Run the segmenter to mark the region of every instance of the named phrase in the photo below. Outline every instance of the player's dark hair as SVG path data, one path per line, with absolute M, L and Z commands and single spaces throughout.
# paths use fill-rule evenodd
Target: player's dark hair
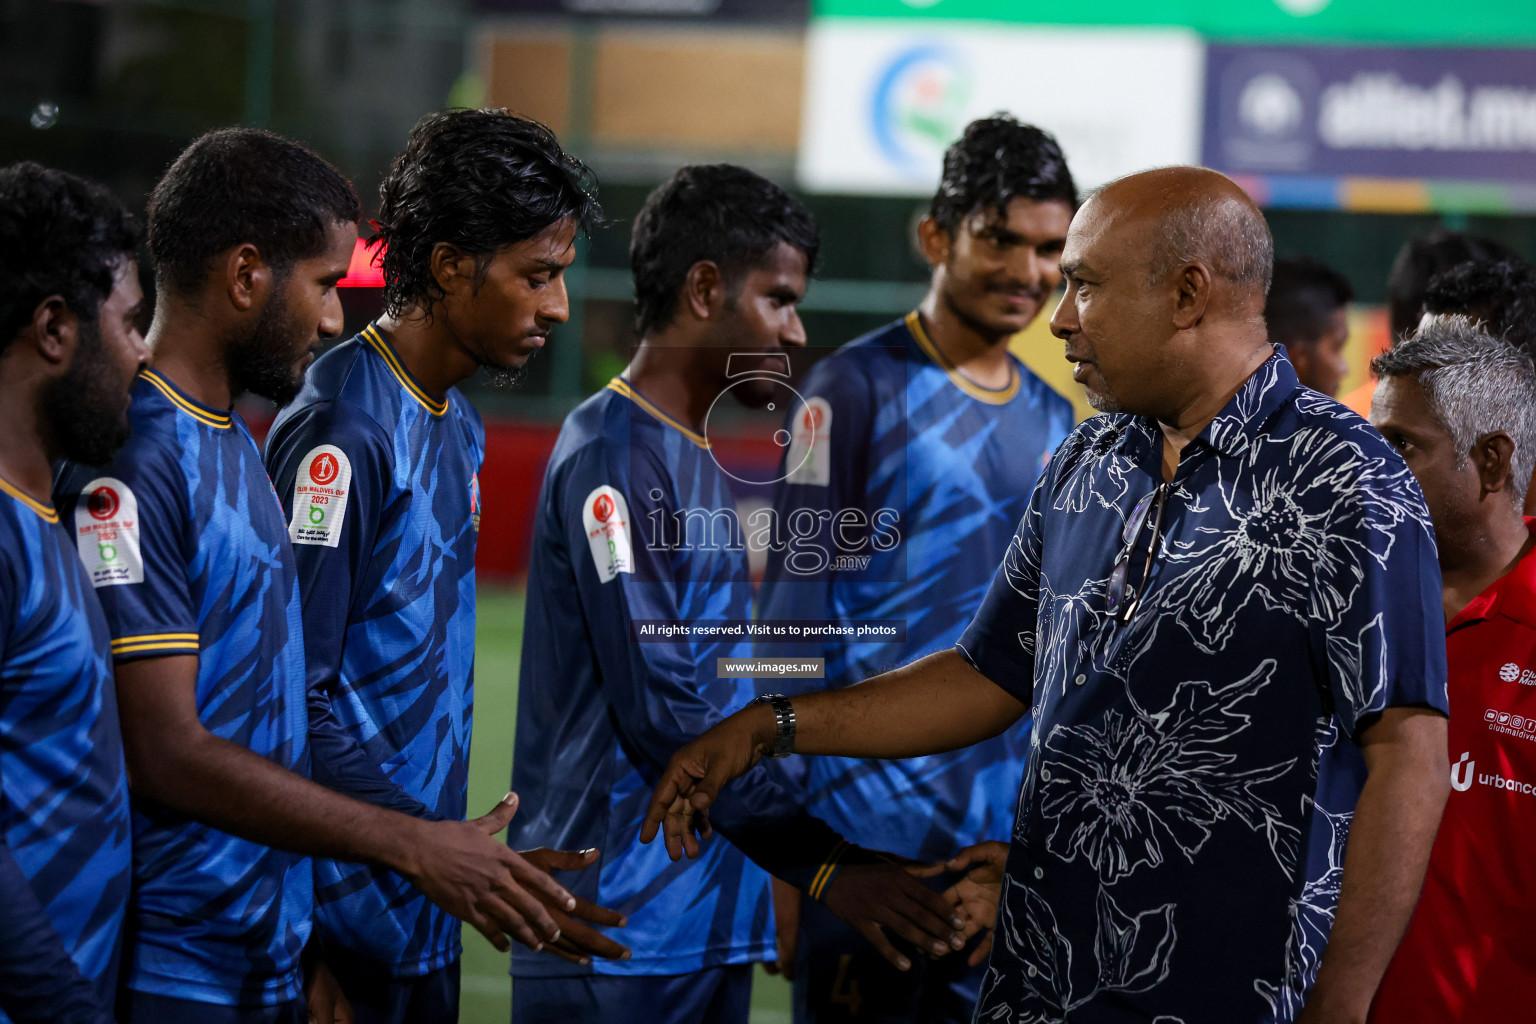
M 818 224 L 808 208 L 781 187 L 744 167 L 722 164 L 684 166 L 649 195 L 634 222 L 629 253 L 636 300 L 635 328 L 642 336 L 672 321 L 689 271 L 697 262 L 710 261 L 719 267 L 728 292 L 734 292 L 749 271 L 758 267 L 781 242 L 805 254 L 808 270 L 815 267 L 820 241 Z
M 1336 270 L 1310 257 L 1275 260 L 1265 308 L 1269 342 L 1289 346 L 1317 342 L 1329 329 L 1329 322 L 1336 313 L 1354 299 L 1354 291 L 1349 281 Z
M 1497 241 L 1460 232 L 1435 229 L 1407 242 L 1395 259 L 1388 278 L 1387 297 L 1391 335 L 1394 341 L 1413 332 L 1423 311 L 1425 293 L 1431 279 L 1438 274 L 1464 263 L 1482 260 L 1519 259 L 1514 251 Z
M 386 310 L 397 317 L 413 306 L 428 314 L 443 294 L 431 271 L 431 253 L 438 243 L 449 243 L 475 258 L 477 288 L 495 255 L 505 247 L 535 237 L 555 223 L 570 219 L 584 232 L 601 221 L 595 178 L 584 164 L 562 148 L 553 132 L 541 123 L 500 109 L 461 109 L 427 115 L 415 125 L 404 151 L 396 157 L 380 186 L 381 208 L 370 245 L 382 243 L 385 247 L 381 262 Z
M 139 226 L 121 203 L 103 187 L 72 174 L 23 161 L 0 169 L 0 355 L 30 320 L 40 302 L 58 294 L 78 318 L 89 325 L 97 323 L 101 305 L 111 293 L 116 272 L 122 260 L 133 257 L 140 240 Z
M 1037 201 L 1061 200 L 1075 209 L 1079 201 L 1076 187 L 1059 144 L 1051 134 L 1002 113 L 969 123 L 962 136 L 945 152 L 942 178 L 930 206 L 930 217 L 952 236 L 966 219 L 981 210 L 1002 217 L 1011 199 L 1022 198 Z
M 218 255 L 244 243 L 254 245 L 265 263 L 282 276 L 296 262 L 324 253 L 329 228 L 338 223 L 356 223 L 361 211 L 355 189 L 334 167 L 302 145 L 265 130 L 243 127 L 217 129 L 198 138 L 180 154 L 151 192 L 148 205 L 148 244 L 159 286 L 177 294 L 190 295 L 205 284 L 212 262 Z
M 1463 264 L 1438 274 L 1430 280 L 1424 298 L 1424 312 L 1436 314 L 1446 313 L 1470 316 L 1487 331 L 1523 348 L 1536 359 L 1536 270 L 1522 260 L 1480 260 Z

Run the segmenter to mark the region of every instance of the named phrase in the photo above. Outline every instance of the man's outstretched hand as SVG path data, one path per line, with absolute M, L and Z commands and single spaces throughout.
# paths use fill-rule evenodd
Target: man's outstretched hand
M 886 932 L 894 933 L 930 957 L 942 957 L 963 948 L 965 921 L 956 907 L 944 897 L 923 885 L 918 879 L 942 872 L 942 865 L 904 865 L 892 862 L 843 865 L 820 898 L 826 907 L 869 940 L 886 959 L 903 972 L 909 970 L 912 963 L 891 942 Z
M 547 950 L 568 961 L 584 965 L 590 963 L 593 956 L 613 960 L 628 960 L 632 951 L 584 923 L 623 927 L 627 922 L 622 914 L 593 904 L 575 896 L 575 907 L 568 912 L 540 897 L 560 930 L 560 937 L 548 945 Z M 578 852 L 537 848 L 520 854 L 528 863 L 545 872 L 583 869 L 595 863 L 600 855 L 596 848 Z
M 1009 844 L 997 841 L 987 841 L 964 849 L 942 867 L 949 872 L 965 872 L 964 876 L 942 894 L 948 902 L 958 907 L 966 921 L 961 934 L 964 941 L 968 941 L 979 932 L 986 931 L 985 936 L 968 958 L 969 965 L 975 967 L 984 962 L 991 949 Z
M 748 772 L 772 746 L 776 727 L 774 713 L 766 705 L 753 704 L 715 725 L 672 756 L 655 790 L 641 829 L 641 842 L 651 843 L 661 828 L 670 858 L 675 862 L 685 853 L 690 858 L 697 858 L 700 849 L 698 840 L 709 836 L 708 808 L 726 783 Z
M 402 836 L 403 851 L 397 869 L 434 903 L 477 929 L 502 953 L 510 949 L 509 935 L 536 951 L 561 939 L 561 929 L 545 906 L 571 913 L 578 907 L 574 897 L 546 873 L 493 837 L 508 826 L 517 809 L 517 795 L 509 793 L 490 813 L 467 822 L 410 820 L 409 834 Z

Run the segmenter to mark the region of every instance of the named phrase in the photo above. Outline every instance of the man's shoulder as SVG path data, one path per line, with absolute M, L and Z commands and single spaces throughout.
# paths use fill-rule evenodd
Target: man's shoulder
M 613 486 L 626 487 L 635 470 L 644 467 L 647 473 L 665 465 L 663 438 L 668 429 L 631 403 L 627 397 L 606 386 L 587 399 L 566 417 L 549 460 L 550 479 L 577 482 L 591 478 Z
M 1393 502 L 1410 504 L 1413 517 L 1427 519 L 1418 485 L 1401 454 L 1364 418 L 1332 398 L 1303 387 L 1298 388 L 1292 401 L 1270 422 L 1262 436 L 1266 448 L 1251 456 L 1255 465 L 1273 460 L 1313 482 L 1320 477 L 1330 480 L 1342 495 L 1390 496 Z

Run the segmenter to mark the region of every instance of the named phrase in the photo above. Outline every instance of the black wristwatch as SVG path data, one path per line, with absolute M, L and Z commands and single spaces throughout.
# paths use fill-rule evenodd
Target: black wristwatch
M 776 728 L 774 742 L 767 755 L 776 758 L 786 757 L 793 753 L 796 728 L 796 717 L 791 701 L 785 696 L 778 694 L 766 694 L 755 699 L 754 703 L 761 703 L 769 705 L 775 714 Z

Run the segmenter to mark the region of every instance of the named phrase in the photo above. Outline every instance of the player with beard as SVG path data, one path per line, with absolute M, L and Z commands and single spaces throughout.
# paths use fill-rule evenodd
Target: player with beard
M 27 162 L 0 170 L 0 423 L 0 1023 L 103 1024 L 110 1021 L 131 871 L 128 799 L 106 624 L 73 545 L 49 499 L 53 462 L 60 458 L 106 460 L 128 437 L 128 395 L 133 376 L 149 355 L 135 325 L 142 298 L 134 255 L 139 229 L 108 192 L 77 177 Z
M 798 541 L 770 551 L 758 610 L 762 621 L 822 619 L 855 628 L 870 620 L 901 620 L 906 634 L 895 639 L 832 638 L 818 644 L 759 644 L 759 653 L 825 658 L 825 679 L 774 683 L 790 691 L 839 688 L 953 645 L 973 615 L 1005 551 L 1043 466 L 1074 424 L 1073 407 L 1008 352 L 1008 340 L 1034 321 L 1061 280 L 1058 264 L 1078 195 L 1055 139 L 1036 128 L 1001 115 L 973 122 L 946 154 L 942 180 L 917 234 L 931 272 L 930 290 L 917 311 L 846 345 L 819 363 L 799 388 L 805 400 L 785 423 L 792 438 L 774 501 L 777 523 L 796 526 Z M 972 844 L 1007 838 L 1030 733 L 1028 716 L 997 736 L 962 750 L 895 762 L 823 757 L 807 761 L 806 796 L 809 810 L 854 840 L 921 861 L 946 860 Z M 821 906 L 779 887 L 780 960 L 794 981 L 796 1021 L 969 1021 L 981 982 L 983 954 L 927 961 L 905 975 L 893 969 L 851 929 Z
M 377 241 L 383 245 L 386 315 L 315 362 L 298 399 L 280 414 L 267 441 L 266 462 L 285 505 L 300 578 L 310 687 L 330 695 L 337 716 L 380 776 L 432 816 L 460 819 L 465 811 L 472 721 L 475 637 L 475 552 L 480 516 L 478 473 L 485 450 L 480 416 L 455 386 L 482 368 L 514 376 L 569 312 L 563 279 L 576 237 L 599 213 L 589 174 L 542 125 L 498 110 L 463 110 L 424 117 L 382 182 Z M 316 862 L 317 918 L 327 957 L 360 1022 L 452 1022 L 458 1014 L 460 928 L 397 872 L 340 860 Z M 562 936 L 552 949 L 571 960 L 623 955 L 625 949 L 557 911 Z M 539 851 L 528 856 L 546 868 L 584 867 L 596 858 Z M 620 919 L 584 904 L 579 913 L 612 924 Z
M 245 389 L 282 401 L 294 394 L 315 348 L 340 330 L 341 310 L 334 288 L 350 259 L 359 204 L 349 183 L 316 155 L 271 133 L 232 128 L 202 136 L 178 158 L 151 194 L 148 237 L 159 288 L 149 340 L 156 361 L 133 384 L 132 438 L 106 469 L 72 469 L 58 493 L 85 499 L 68 515 L 109 626 L 133 802 L 134 883 L 119 1019 L 126 1024 L 304 1022 L 299 959 L 312 925 L 311 854 L 385 864 L 505 945 L 504 931 L 536 946 L 559 933 L 548 913 L 516 880 L 565 907 L 571 899 L 556 883 L 490 838 L 513 814 L 508 802 L 475 823 L 425 821 L 338 794 L 305 778 L 312 761 L 317 776 L 381 802 L 385 785 L 361 756 L 349 757 L 323 719 L 311 724 L 306 689 L 297 576 L 282 511 L 245 423 L 230 408 Z
M 823 900 L 894 958 L 906 962 L 879 930 L 885 926 L 927 951 L 948 952 L 960 924 L 942 900 L 897 867 L 849 844 L 805 813 L 776 770 L 758 769 L 725 795 L 713 821 L 732 843 L 688 844 L 698 862 L 674 865 L 665 849 L 638 840 L 650 784 L 672 748 L 755 698 L 752 681 L 719 671 L 717 660 L 751 653 L 744 635 L 701 635 L 654 643 L 643 638 L 645 623 L 681 623 L 696 629 L 750 618 L 751 590 L 744 541 L 728 482 L 702 431 L 707 412 L 726 389 L 745 404 L 763 406 L 775 395 L 774 375 L 788 377 L 786 350 L 806 344 L 797 309 L 820 242 L 811 213 L 779 187 L 740 167 L 685 166 L 650 195 L 635 222 L 631 243 L 640 345 L 625 371 L 567 417 L 548 465 L 537 509 L 521 665 L 514 782 L 533 808 L 509 833 L 523 845 L 602 846 L 608 854 L 573 883 L 577 892 L 626 913 L 631 960 L 585 966 L 514 953 L 513 1021 L 634 1020 L 743 1024 L 747 1016 L 752 962 L 772 958 L 773 930 L 767 867 Z

